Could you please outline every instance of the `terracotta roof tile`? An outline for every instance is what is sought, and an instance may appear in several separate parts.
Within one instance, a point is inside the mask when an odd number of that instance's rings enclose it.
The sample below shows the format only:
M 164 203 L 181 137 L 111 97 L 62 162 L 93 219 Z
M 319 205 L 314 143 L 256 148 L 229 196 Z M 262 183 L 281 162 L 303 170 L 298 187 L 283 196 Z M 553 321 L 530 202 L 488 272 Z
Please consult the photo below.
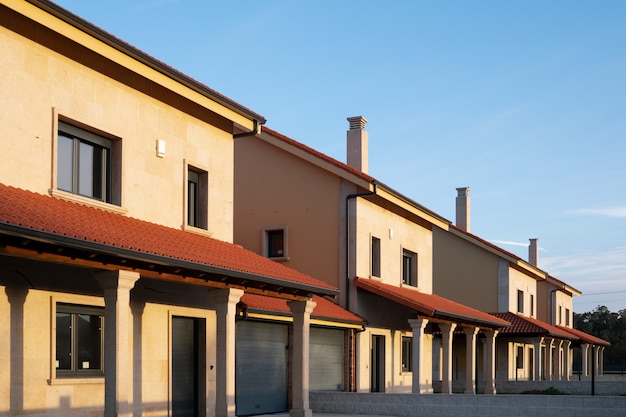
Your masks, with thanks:
M 526 336 L 530 335 L 555 337 L 562 339 L 576 339 L 573 335 L 555 326 L 549 324 L 537 319 L 520 315 L 512 312 L 502 312 L 498 313 L 489 313 L 494 316 L 508 321 L 511 323 L 511 327 L 501 330 L 499 334 L 513 336 Z
M 508 321 L 499 318 L 434 294 L 428 294 L 412 289 L 385 284 L 371 279 L 356 278 L 355 283 L 357 287 L 363 289 L 390 300 L 415 310 L 427 316 L 434 317 L 442 317 L 455 321 L 476 323 L 493 327 L 504 327 L 509 326 Z
M 583 342 L 586 343 L 596 345 L 610 346 L 610 342 L 574 328 L 570 328 L 562 326 L 557 326 L 558 328 L 563 330 L 575 336 Z
M 43 232 L 50 235 L 65 236 L 82 241 L 121 248 L 142 254 L 147 254 L 220 268 L 248 274 L 271 278 L 275 280 L 284 281 L 286 285 L 295 283 L 321 289 L 323 293 L 337 292 L 335 288 L 319 280 L 270 260 L 245 249 L 238 245 L 164 226 L 109 212 L 103 210 L 0 184 L 0 224 L 17 226 L 27 231 Z
M 317 303 L 311 315 L 313 317 L 351 323 L 365 323 L 365 319 L 341 307 L 335 303 L 323 297 L 318 296 L 314 296 L 312 300 Z M 289 313 L 291 312 L 287 304 L 287 300 L 251 294 L 244 294 L 240 301 L 249 308 L 254 309 L 271 312 L 284 313 Z

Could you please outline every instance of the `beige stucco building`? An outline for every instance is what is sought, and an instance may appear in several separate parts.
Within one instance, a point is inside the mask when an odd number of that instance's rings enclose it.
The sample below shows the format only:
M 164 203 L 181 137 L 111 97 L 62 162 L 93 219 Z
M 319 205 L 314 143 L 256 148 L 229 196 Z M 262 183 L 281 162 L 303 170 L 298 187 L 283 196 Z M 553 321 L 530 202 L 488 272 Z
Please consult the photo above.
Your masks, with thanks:
M 337 161 L 266 127 L 255 137 L 236 139 L 235 147 L 235 242 L 275 261 L 315 276 L 341 289 L 340 304 L 368 321 L 364 331 L 353 333 L 346 346 L 351 383 L 342 389 L 350 391 L 410 392 L 433 392 L 433 380 L 440 381 L 443 393 L 452 391 L 452 343 L 455 332 L 462 334 L 468 363 L 474 364 L 476 359 L 486 382 L 480 389 L 493 394 L 494 350 L 495 338 L 500 328 L 508 326 L 508 322 L 464 305 L 433 295 L 433 229 L 447 229 L 451 222 L 367 175 L 367 135 L 364 117 L 349 118 L 350 128 L 347 133 L 348 164 Z M 467 393 L 475 392 L 475 375 L 467 374 Z
M 1 0 L 0 5 L 0 42 L 3 58 L 0 62 L 0 145 L 0 345 L 0 355 L 5 364 L 0 371 L 0 415 L 127 416 L 234 416 L 243 393 L 237 391 L 236 381 L 252 377 L 252 372 L 238 365 L 236 339 L 247 319 L 272 312 L 285 323 L 286 335 L 281 352 L 289 356 L 285 406 L 293 416 L 312 415 L 308 404 L 309 360 L 320 360 L 316 354 L 309 355 L 310 326 L 360 329 L 364 320 L 329 301 L 340 292 L 334 286 L 276 263 L 233 244 L 234 139 L 255 134 L 266 119 L 46 0 Z
M 573 296 L 581 295 L 578 290 L 553 277 L 539 267 L 539 254 L 538 239 L 530 239 L 528 261 L 523 259 L 471 233 L 470 200 L 468 187 L 457 188 L 456 207 L 456 226 L 452 225 L 446 230 L 437 228 L 434 232 L 434 292 L 476 308 L 489 312 L 512 323 L 511 327 L 502 330 L 497 343 L 497 363 L 496 378 L 502 380 L 570 380 L 572 373 L 574 348 L 580 347 L 584 353 L 583 374 L 589 377 L 591 360 L 597 363 L 596 372 L 601 372 L 601 352 L 608 343 L 573 329 Z M 591 346 L 595 347 L 595 358 L 591 359 Z

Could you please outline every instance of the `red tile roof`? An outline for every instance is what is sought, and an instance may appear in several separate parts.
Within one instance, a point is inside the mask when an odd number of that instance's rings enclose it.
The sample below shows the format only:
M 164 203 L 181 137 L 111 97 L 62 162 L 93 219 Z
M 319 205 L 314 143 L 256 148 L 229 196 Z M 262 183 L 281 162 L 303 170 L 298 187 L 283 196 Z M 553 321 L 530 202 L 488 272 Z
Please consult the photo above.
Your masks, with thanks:
M 428 294 L 412 289 L 385 284 L 371 279 L 356 278 L 354 281 L 357 287 L 417 311 L 426 316 L 443 318 L 454 321 L 474 323 L 491 327 L 504 327 L 509 326 L 509 322 L 486 313 L 458 303 L 434 294 Z
M 500 335 L 519 336 L 527 336 L 531 335 L 556 337 L 555 338 L 572 340 L 577 338 L 571 334 L 555 326 L 549 324 L 537 319 L 520 315 L 512 312 L 502 312 L 498 313 L 489 313 L 494 316 L 508 321 L 511 323 L 511 327 L 500 330 Z
M 285 287 L 303 287 L 317 293 L 334 294 L 338 292 L 334 287 L 316 279 L 263 257 L 234 244 L 168 227 L 109 212 L 103 210 L 0 184 L 0 234 L 6 233 L 10 226 L 29 236 L 44 234 L 48 238 L 66 238 L 79 245 L 95 244 L 99 248 L 112 248 L 121 249 L 127 254 L 133 254 L 140 257 L 144 254 L 155 255 L 165 262 L 169 260 L 181 260 L 193 265 L 210 266 L 226 276 L 233 272 L 245 274 L 251 280 L 268 278 L 275 282 L 284 282 Z
M 312 317 L 350 323 L 365 323 L 365 319 L 341 307 L 335 303 L 323 297 L 315 296 L 312 298 L 316 305 L 311 315 Z M 290 313 L 291 311 L 287 304 L 287 300 L 251 294 L 244 294 L 240 301 L 250 309 L 280 313 Z
M 575 336 L 585 343 L 596 345 L 610 346 L 610 342 L 579 330 L 574 328 L 570 328 L 562 326 L 557 326 L 558 328 L 563 330 Z

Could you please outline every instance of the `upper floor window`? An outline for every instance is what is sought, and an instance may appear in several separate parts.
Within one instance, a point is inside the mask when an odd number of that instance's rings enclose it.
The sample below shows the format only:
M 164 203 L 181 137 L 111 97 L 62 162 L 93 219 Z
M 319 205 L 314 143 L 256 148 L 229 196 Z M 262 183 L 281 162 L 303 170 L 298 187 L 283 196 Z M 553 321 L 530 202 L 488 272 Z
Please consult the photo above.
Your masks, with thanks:
M 263 230 L 263 255 L 269 258 L 280 259 L 285 259 L 288 257 L 287 234 L 287 227 L 281 227 L 279 228 L 268 228 Z
M 534 295 L 532 294 L 530 294 L 530 316 L 533 317 L 534 315 Z
M 204 171 L 188 165 L 187 172 L 187 225 L 203 229 L 208 229 L 208 173 Z
M 558 313 L 558 323 L 560 326 L 563 322 L 562 317 L 562 306 L 559 306 Z
M 567 308 L 566 307 L 565 314 L 565 319 L 566 323 L 565 324 L 566 326 L 570 326 L 570 310 Z
M 104 370 L 103 357 L 104 317 L 104 309 L 99 307 L 84 306 L 58 303 L 56 309 L 56 369 L 57 377 L 66 376 L 101 376 Z
M 403 250 L 402 259 L 402 283 L 406 285 L 417 286 L 417 254 L 413 252 L 407 250 Z
M 517 312 L 520 313 L 524 313 L 524 293 L 522 290 L 518 290 L 517 293 Z
M 63 121 L 59 120 L 57 134 L 55 138 L 56 142 L 54 146 L 56 171 L 53 177 L 53 191 L 57 190 L 67 192 L 79 197 L 83 197 L 97 201 L 121 206 L 121 140 L 104 134 L 78 127 Z
M 112 202 L 112 144 L 111 140 L 63 122 L 59 122 L 57 153 L 57 188 L 75 194 L 110 203 Z
M 381 243 L 379 238 L 372 236 L 371 241 L 371 275 L 375 277 L 381 277 Z

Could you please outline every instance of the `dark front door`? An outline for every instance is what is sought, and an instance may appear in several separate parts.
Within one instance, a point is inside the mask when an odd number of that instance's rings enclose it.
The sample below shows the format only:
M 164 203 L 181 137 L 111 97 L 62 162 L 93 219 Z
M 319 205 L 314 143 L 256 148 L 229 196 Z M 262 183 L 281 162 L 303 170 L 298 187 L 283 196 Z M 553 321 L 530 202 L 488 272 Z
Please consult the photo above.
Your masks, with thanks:
M 201 348 L 200 341 L 200 326 L 201 320 L 187 317 L 172 317 L 172 417 L 194 417 L 204 415 L 201 411 L 201 377 L 202 371 L 200 357 Z
M 381 335 L 372 335 L 371 348 L 371 392 L 384 392 L 385 386 L 384 380 L 385 370 L 385 337 Z

